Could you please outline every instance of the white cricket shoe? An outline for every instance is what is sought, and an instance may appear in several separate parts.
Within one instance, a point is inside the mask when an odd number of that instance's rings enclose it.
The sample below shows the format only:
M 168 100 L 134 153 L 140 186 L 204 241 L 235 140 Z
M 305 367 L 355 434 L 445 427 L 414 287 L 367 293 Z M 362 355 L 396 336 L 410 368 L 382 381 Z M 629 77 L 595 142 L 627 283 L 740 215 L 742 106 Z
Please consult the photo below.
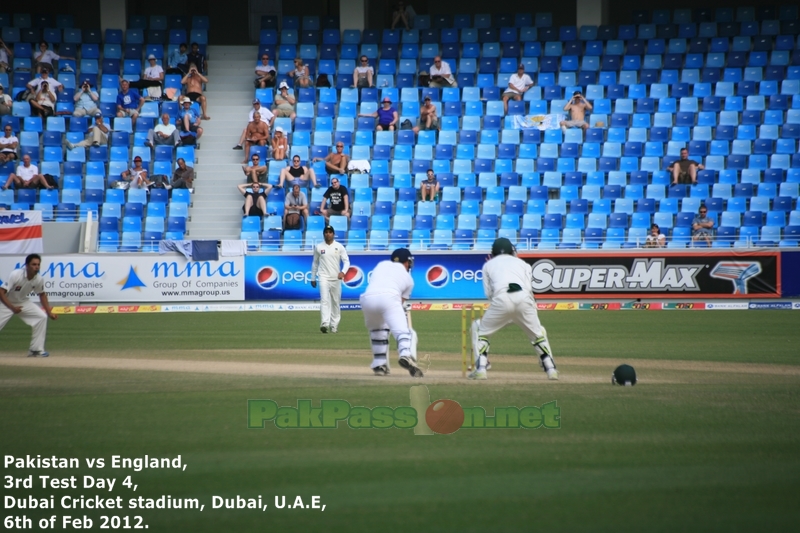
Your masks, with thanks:
M 484 369 L 477 369 L 469 374 L 468 375 L 468 379 L 473 380 L 486 380 L 488 379 L 486 370 Z

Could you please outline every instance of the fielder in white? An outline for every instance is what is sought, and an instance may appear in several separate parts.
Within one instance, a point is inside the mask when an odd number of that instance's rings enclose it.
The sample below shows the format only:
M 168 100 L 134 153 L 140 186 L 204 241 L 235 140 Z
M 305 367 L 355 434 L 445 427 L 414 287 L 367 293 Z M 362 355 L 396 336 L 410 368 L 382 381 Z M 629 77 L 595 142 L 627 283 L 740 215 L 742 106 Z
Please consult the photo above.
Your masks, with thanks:
M 366 327 L 369 331 L 373 356 L 371 367 L 375 375 L 382 376 L 390 374 L 390 367 L 388 359 L 390 331 L 397 342 L 399 364 L 408 371 L 412 377 L 423 377 L 423 372 L 417 365 L 411 331 L 403 303 L 409 298 L 414 286 L 410 271 L 413 265 L 413 257 L 407 248 L 399 248 L 392 253 L 391 259 L 379 262 L 371 274 L 369 285 L 360 298 L 361 305 Z
M 320 290 L 321 324 L 320 329 L 321 333 L 337 333 L 340 320 L 341 282 L 350 266 L 349 258 L 344 246 L 334 240 L 336 230 L 331 226 L 325 226 L 323 233 L 324 242 L 320 242 L 314 247 L 311 277 L 311 286 L 315 288 L 317 284 L 316 280 L 319 276 Z
M 44 291 L 44 284 L 43 279 L 39 274 L 41 263 L 41 257 L 37 254 L 30 254 L 26 258 L 24 267 L 13 271 L 0 288 L 0 300 L 3 304 L 0 308 L 0 330 L 2 330 L 13 315 L 18 315 L 24 322 L 32 327 L 32 337 L 28 357 L 46 357 L 50 354 L 44 350 L 46 336 L 47 318 L 56 320 L 57 316 L 53 313 L 48 301 L 47 295 Z M 38 294 L 42 308 L 30 301 L 30 293 Z
M 536 304 L 532 291 L 532 266 L 516 257 L 516 251 L 513 245 L 508 239 L 500 238 L 493 243 L 490 259 L 484 265 L 482 270 L 485 295 L 490 304 L 482 319 L 474 320 L 471 327 L 472 342 L 475 370 L 467 377 L 474 380 L 486 380 L 488 358 L 490 345 L 488 337 L 510 323 L 517 324 L 526 334 L 539 358 L 540 365 L 551 380 L 558 380 L 558 374 L 545 329 L 539 321 Z

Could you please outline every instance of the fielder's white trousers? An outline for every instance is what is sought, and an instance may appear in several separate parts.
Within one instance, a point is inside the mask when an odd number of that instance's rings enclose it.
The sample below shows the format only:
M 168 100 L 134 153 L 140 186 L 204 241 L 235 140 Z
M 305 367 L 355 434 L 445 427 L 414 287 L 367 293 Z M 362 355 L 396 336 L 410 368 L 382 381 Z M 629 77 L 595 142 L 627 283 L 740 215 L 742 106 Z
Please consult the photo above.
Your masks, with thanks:
M 21 304 L 22 311 L 18 316 L 27 324 L 32 327 L 32 337 L 30 347 L 30 351 L 43 351 L 46 337 L 47 317 L 46 313 L 38 306 L 32 302 L 28 301 Z M 14 314 L 9 308 L 4 305 L 0 304 L 0 330 L 2 330 Z
M 398 341 L 398 356 L 412 357 L 410 348 L 411 336 L 402 302 L 396 295 L 388 294 L 362 294 L 360 299 L 366 327 L 368 331 L 389 329 L 393 337 Z
M 479 335 L 484 336 L 489 336 L 511 323 L 518 325 L 525 333 L 529 340 L 533 342 L 543 334 L 543 329 L 539 320 L 536 303 L 532 296 L 524 291 L 512 293 L 502 293 L 493 297 L 488 308 L 480 322 Z
M 329 326 L 332 328 L 337 328 L 340 321 L 341 282 L 339 279 L 329 280 L 320 278 L 319 282 L 320 290 L 321 325 Z

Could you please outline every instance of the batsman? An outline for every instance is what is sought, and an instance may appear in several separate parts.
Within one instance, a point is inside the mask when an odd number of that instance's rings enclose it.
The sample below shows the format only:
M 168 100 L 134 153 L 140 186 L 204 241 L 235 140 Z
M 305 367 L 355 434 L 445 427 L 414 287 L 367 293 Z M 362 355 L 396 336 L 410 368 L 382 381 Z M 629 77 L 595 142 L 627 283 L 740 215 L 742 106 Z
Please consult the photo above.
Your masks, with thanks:
M 471 336 L 475 366 L 473 371 L 467 376 L 473 380 L 487 380 L 487 365 L 490 346 L 489 336 L 511 323 L 517 324 L 526 334 L 539 358 L 539 363 L 549 380 L 558 380 L 558 374 L 545 328 L 541 324 L 538 317 L 537 307 L 532 291 L 533 274 L 531 265 L 516 257 L 516 249 L 507 238 L 498 238 L 492 244 L 491 257 L 482 268 L 484 291 L 490 306 L 482 318 L 472 321 Z

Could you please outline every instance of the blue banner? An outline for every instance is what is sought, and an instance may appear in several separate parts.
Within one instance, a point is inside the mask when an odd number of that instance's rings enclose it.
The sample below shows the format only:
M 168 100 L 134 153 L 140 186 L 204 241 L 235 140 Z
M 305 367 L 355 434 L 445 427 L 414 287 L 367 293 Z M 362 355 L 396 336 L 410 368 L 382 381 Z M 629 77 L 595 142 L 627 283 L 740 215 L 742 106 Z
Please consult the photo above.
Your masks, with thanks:
M 481 270 L 486 258 L 485 254 L 454 254 L 450 255 L 416 255 L 412 274 L 416 285 L 411 295 L 413 299 L 479 300 L 484 299 Z M 285 256 L 248 256 L 245 261 L 245 300 L 319 300 L 319 289 L 310 287 L 312 257 L 308 255 L 289 255 Z M 372 271 L 379 261 L 388 259 L 389 255 L 350 255 L 351 267 L 343 281 L 342 300 L 356 300 L 365 291 Z

